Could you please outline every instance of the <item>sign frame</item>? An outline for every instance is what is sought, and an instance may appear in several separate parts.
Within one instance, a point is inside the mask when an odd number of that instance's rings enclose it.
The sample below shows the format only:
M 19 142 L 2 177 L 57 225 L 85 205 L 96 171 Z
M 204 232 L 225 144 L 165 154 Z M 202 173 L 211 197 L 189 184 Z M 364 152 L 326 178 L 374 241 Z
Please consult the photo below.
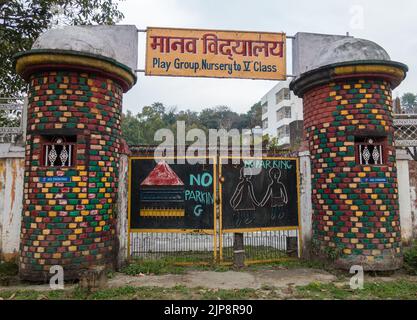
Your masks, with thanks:
M 287 80 L 287 36 L 285 32 L 274 32 L 252 31 L 222 30 L 224 29 L 209 29 L 179 28 L 157 27 L 147 27 L 146 30 L 145 61 L 145 71 L 144 69 L 145 76 L 156 76 L 181 77 L 206 78 L 229 79 L 239 79 L 262 80 L 283 81 Z M 161 74 L 149 72 L 150 68 L 149 64 L 150 38 L 150 30 L 158 30 L 173 31 L 188 32 L 186 31 L 195 32 L 202 32 L 225 33 L 247 34 L 266 35 L 276 35 L 282 37 L 283 47 L 282 52 L 283 50 L 282 63 L 283 69 L 280 73 L 280 77 L 268 77 L 234 76 L 224 76 L 206 75 L 194 75 L 172 74 Z M 252 75 L 255 71 L 250 71 Z

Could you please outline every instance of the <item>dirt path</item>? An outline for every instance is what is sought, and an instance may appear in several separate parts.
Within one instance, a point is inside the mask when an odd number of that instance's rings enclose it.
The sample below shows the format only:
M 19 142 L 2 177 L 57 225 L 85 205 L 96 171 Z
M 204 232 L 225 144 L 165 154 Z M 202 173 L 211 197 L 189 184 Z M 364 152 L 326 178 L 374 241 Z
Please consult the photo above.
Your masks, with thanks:
M 108 280 L 108 287 L 113 288 L 125 286 L 140 287 L 160 287 L 171 288 L 177 286 L 184 286 L 190 288 L 200 287 L 210 289 L 244 289 L 246 288 L 259 289 L 266 287 L 271 287 L 282 288 L 290 286 L 299 286 L 306 285 L 314 281 L 325 283 L 336 281 L 336 277 L 328 272 L 320 270 L 299 268 L 299 269 L 268 270 L 243 272 L 229 271 L 225 272 L 205 271 L 189 271 L 183 274 L 149 275 L 131 276 L 119 273 L 116 273 L 112 278 Z M 10 286 L 0 286 L 0 290 L 6 290 L 10 291 L 21 290 L 45 291 L 49 289 L 49 285 L 46 284 L 38 285 L 24 283 Z M 72 289 L 77 285 L 70 285 L 66 284 L 64 289 L 68 290 Z
M 129 276 L 122 274 L 118 274 L 107 282 L 110 287 L 118 287 L 126 285 L 135 287 L 146 286 L 162 287 L 169 288 L 177 286 L 184 286 L 190 288 L 201 287 L 211 289 L 243 289 L 248 288 L 259 289 L 267 286 L 279 288 L 286 287 L 290 285 L 299 286 L 306 285 L 314 281 L 326 283 L 336 281 L 336 277 L 325 271 L 310 269 L 290 269 L 286 270 L 267 270 L 247 272 L 243 272 L 229 271 L 225 272 L 203 271 L 191 271 L 184 274 L 176 275 L 158 275 Z
M 245 289 L 284 288 L 308 285 L 313 282 L 319 282 L 323 284 L 332 283 L 338 286 L 342 286 L 349 283 L 348 273 L 346 279 L 338 278 L 332 274 L 324 270 L 304 268 L 296 268 L 292 269 L 283 269 L 263 270 L 239 272 L 235 271 L 220 272 L 214 271 L 199 271 L 191 270 L 183 274 L 147 275 L 130 276 L 120 273 L 116 273 L 112 278 L 108 280 L 107 287 L 114 288 L 126 286 L 137 287 L 147 287 L 170 288 L 178 286 L 183 286 L 189 288 L 224 289 Z M 0 291 L 18 291 L 22 290 L 45 291 L 49 290 L 49 284 L 36 285 L 25 283 L 8 286 L 0 286 Z M 417 281 L 417 277 L 408 276 L 401 273 L 397 273 L 388 277 L 373 277 L 366 274 L 365 281 L 380 282 L 386 282 L 398 280 Z M 70 290 L 75 288 L 77 284 L 65 284 L 65 290 Z

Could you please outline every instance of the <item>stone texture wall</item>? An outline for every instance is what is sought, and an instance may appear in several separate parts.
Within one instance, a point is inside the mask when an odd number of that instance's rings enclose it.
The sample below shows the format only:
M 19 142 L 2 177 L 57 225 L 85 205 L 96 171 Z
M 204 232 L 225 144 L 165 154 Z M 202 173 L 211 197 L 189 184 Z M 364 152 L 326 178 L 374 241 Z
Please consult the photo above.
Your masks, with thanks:
M 313 218 L 314 245 L 322 252 L 339 257 L 337 263 L 346 268 L 353 264 L 362 264 L 367 269 L 395 269 L 401 262 L 401 241 L 395 159 L 395 151 L 392 141 L 393 130 L 392 125 L 392 105 L 390 84 L 382 80 L 356 79 L 347 79 L 317 87 L 304 94 L 304 125 L 312 160 Z M 359 165 L 355 157 L 355 139 L 357 135 L 374 135 L 387 136 L 384 165 Z M 364 183 L 362 178 L 386 178 L 386 183 Z
M 58 264 L 64 267 L 66 279 L 77 278 L 79 270 L 95 265 L 104 265 L 112 262 L 115 230 L 113 215 L 117 198 L 117 189 L 119 158 L 122 89 L 118 83 L 93 73 L 61 71 L 37 72 L 30 77 L 30 83 L 24 189 L 24 201 L 21 240 L 20 274 L 22 278 L 37 280 L 48 278 L 50 266 Z M 75 164 L 71 167 L 44 167 L 42 143 L 45 135 L 69 135 L 76 136 Z M 41 177 L 70 176 L 70 182 L 56 183 L 41 183 Z
M 409 166 L 409 171 L 410 191 L 411 209 L 411 213 L 413 228 L 413 235 L 414 239 L 417 239 L 417 161 L 410 161 L 408 162 Z
M 0 156 L 0 261 L 15 261 L 18 256 L 20 234 L 21 214 L 22 210 L 23 180 L 24 164 L 23 153 L 22 151 L 19 158 L 16 154 L 6 157 L 7 155 Z

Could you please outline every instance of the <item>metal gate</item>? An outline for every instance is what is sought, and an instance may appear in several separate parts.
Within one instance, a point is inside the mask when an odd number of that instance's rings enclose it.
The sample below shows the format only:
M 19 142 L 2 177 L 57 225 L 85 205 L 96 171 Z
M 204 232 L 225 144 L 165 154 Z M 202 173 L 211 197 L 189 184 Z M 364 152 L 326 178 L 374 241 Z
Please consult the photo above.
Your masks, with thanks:
M 243 233 L 246 264 L 280 260 L 300 254 L 299 179 L 298 159 L 286 157 L 245 158 L 238 160 L 231 157 L 178 157 L 166 158 L 162 161 L 155 161 L 154 156 L 138 156 L 129 158 L 129 220 L 128 245 L 130 257 L 144 259 L 166 259 L 178 264 L 194 264 L 231 263 L 233 259 L 233 239 L 235 233 Z M 256 175 L 252 172 L 257 169 L 261 169 Z

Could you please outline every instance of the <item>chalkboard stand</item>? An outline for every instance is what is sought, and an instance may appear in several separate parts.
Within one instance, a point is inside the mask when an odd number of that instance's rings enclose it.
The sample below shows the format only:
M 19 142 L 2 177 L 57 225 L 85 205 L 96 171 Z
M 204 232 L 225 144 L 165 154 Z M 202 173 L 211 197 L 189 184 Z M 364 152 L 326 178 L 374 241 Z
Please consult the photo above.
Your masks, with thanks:
M 234 246 L 233 244 L 234 252 L 234 267 L 237 268 L 243 268 L 244 266 L 245 259 L 244 242 L 244 237 L 243 233 L 234 233 Z

